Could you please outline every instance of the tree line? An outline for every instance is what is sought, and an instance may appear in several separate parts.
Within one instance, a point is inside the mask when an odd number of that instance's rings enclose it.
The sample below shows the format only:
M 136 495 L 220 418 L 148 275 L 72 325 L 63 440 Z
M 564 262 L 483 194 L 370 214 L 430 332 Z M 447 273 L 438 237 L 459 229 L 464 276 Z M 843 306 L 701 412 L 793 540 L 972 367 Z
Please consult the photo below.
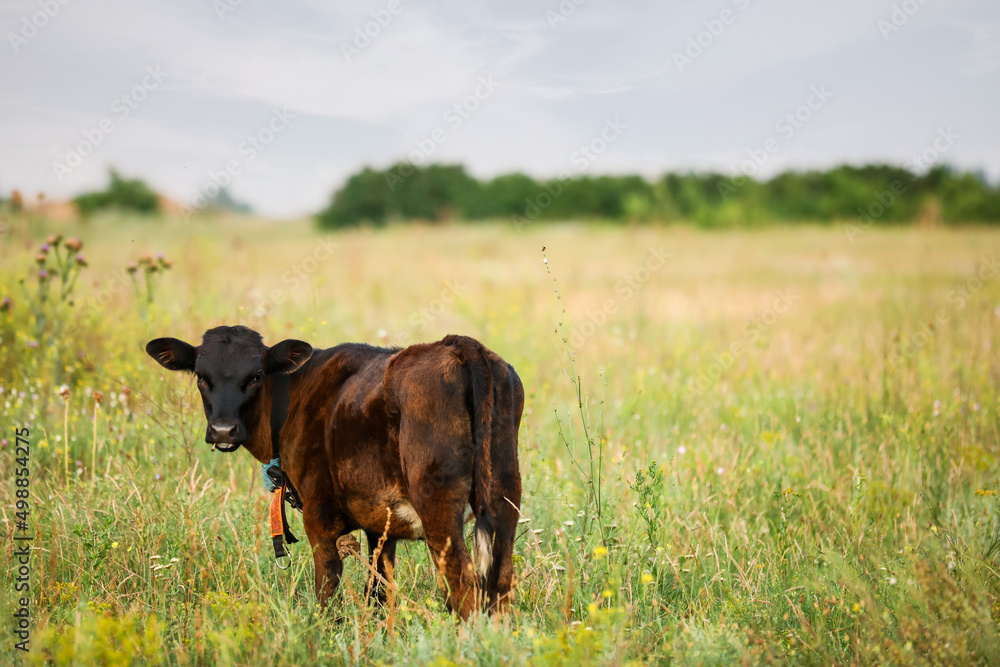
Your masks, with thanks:
M 329 229 L 412 220 L 430 221 L 508 219 L 518 226 L 541 220 L 591 219 L 624 222 L 685 222 L 708 228 L 738 227 L 801 221 L 824 222 L 859 219 L 867 224 L 904 223 L 922 220 L 947 223 L 1000 223 L 1000 189 L 981 174 L 938 165 L 921 174 L 893 165 L 840 166 L 826 170 L 786 171 L 768 180 L 714 173 L 668 173 L 653 181 L 636 175 L 612 176 L 577 176 L 565 179 L 537 180 L 518 172 L 483 181 L 472 177 L 462 165 L 414 165 L 402 162 L 385 170 L 365 168 L 351 176 L 332 197 L 329 205 L 315 216 L 320 227 Z

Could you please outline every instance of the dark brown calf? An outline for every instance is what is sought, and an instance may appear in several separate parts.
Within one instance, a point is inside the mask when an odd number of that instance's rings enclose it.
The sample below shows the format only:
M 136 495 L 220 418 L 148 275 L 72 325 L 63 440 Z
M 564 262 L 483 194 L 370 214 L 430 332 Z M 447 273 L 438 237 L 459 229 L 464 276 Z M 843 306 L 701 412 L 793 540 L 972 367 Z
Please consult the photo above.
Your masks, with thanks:
M 147 353 L 167 369 L 195 372 L 208 420 L 205 441 L 224 452 L 244 447 L 262 464 L 271 458 L 270 419 L 273 373 L 291 373 L 288 417 L 281 431 L 281 464 L 302 500 L 304 524 L 316 565 L 316 593 L 323 606 L 339 584 L 343 565 L 336 546 L 339 537 L 360 528 L 366 531 L 370 553 L 388 525 L 388 538 L 376 567 L 383 576 L 394 558 L 396 539 L 424 539 L 449 583 L 448 607 L 466 618 L 477 608 L 478 592 L 484 585 L 489 612 L 502 611 L 509 603 L 513 579 L 512 555 L 521 497 L 517 444 L 524 394 L 515 369 L 476 340 L 461 335 L 397 350 L 352 343 L 315 351 L 307 343 L 288 339 L 268 349 L 255 331 L 239 326 L 210 329 L 197 348 L 174 338 L 159 338 L 147 344 Z M 464 539 L 467 506 L 475 516 L 475 569 Z

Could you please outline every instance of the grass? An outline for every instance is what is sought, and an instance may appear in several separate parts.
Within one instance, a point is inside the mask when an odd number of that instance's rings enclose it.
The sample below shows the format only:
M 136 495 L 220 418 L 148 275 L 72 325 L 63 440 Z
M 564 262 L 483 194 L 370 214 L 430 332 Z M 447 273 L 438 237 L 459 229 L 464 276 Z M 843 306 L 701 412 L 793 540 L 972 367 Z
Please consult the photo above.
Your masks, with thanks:
M 980 265 L 1000 251 L 1000 231 L 871 229 L 851 244 L 837 227 L 710 233 L 686 229 L 551 225 L 516 232 L 501 225 L 393 228 L 320 237 L 305 223 L 211 220 L 190 225 L 107 219 L 71 230 L 14 224 L 0 246 L 0 292 L 14 301 L 0 316 L 0 406 L 4 427 L 0 482 L 8 534 L 14 522 L 13 427 L 30 427 L 33 634 L 28 662 L 40 664 L 285 664 L 396 663 L 445 665 L 680 664 L 996 664 L 1000 657 L 1000 508 L 998 456 L 1000 281 Z M 388 613 L 363 605 L 365 567 L 353 560 L 328 616 L 317 609 L 306 543 L 293 546 L 293 566 L 284 573 L 273 568 L 258 468 L 244 452 L 229 456 L 208 452 L 200 403 L 190 379 L 167 373 L 143 354 L 145 341 L 164 334 L 195 340 L 209 326 L 240 321 L 254 325 L 270 343 L 294 336 L 324 347 L 343 341 L 406 343 L 462 332 L 479 338 L 517 367 L 528 392 L 520 448 L 525 497 L 516 555 L 518 594 L 510 617 L 459 624 L 445 612 L 430 557 L 422 543 L 401 543 L 397 561 L 398 605 Z M 75 289 L 76 306 L 50 302 L 45 344 L 17 281 L 32 269 L 36 246 L 49 230 L 79 235 L 89 264 Z M 161 250 L 173 259 L 149 306 L 121 272 L 128 261 Z M 13 571 L 5 570 L 1 594 L 7 619 L 15 604 Z M 0 661 L 11 661 L 14 639 L 0 645 Z

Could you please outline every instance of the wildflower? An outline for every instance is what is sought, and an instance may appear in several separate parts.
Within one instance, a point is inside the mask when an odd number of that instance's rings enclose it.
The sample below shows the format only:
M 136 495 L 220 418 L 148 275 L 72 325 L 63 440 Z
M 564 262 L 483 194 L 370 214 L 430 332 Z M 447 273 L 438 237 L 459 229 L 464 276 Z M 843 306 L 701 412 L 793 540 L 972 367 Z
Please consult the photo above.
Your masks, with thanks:
M 643 572 L 641 576 L 642 583 L 648 584 L 653 583 L 654 579 L 653 575 L 647 572 Z
M 720 476 L 724 474 L 724 468 L 722 467 L 718 467 L 716 471 L 719 476 L 720 474 Z
M 126 265 L 126 271 L 131 274 L 133 274 L 137 271 L 138 267 L 137 263 L 133 262 L 131 262 Z
M 890 577 L 888 581 L 889 585 L 896 585 L 897 581 L 898 580 L 894 577 Z
M 43 243 L 40 247 L 39 250 L 43 255 L 47 255 L 50 250 L 51 250 L 51 246 L 47 243 Z
M 38 344 L 36 341 L 32 340 L 27 342 L 27 347 L 31 349 L 35 349 L 38 348 Z
M 606 589 L 602 592 L 602 596 L 606 599 L 612 597 L 612 591 L 607 589 Z
M 575 526 L 574 521 L 570 520 L 563 522 L 563 525 L 570 527 Z
M 11 297 L 5 296 L 0 303 L 0 312 L 7 312 L 10 308 L 12 304 Z
M 70 396 L 70 390 L 67 385 L 63 384 L 58 388 L 57 392 L 60 397 L 64 400 L 68 400 Z
M 75 259 L 77 264 L 83 267 L 89 266 L 88 265 L 83 254 L 77 254 Z
M 46 254 L 40 253 L 35 257 L 36 264 L 37 263 L 41 265 L 44 264 L 47 260 Z
M 42 269 L 43 270 L 40 270 L 38 275 L 39 279 L 39 280 L 44 282 L 48 278 L 49 274 L 46 270 Z
M 102 392 L 98 391 L 93 392 L 93 397 L 96 403 L 98 403 L 98 404 L 102 402 L 104 397 Z
M 594 550 L 594 555 L 597 557 L 602 557 L 606 556 L 608 552 L 605 546 L 597 546 Z
M 62 235 L 49 234 L 46 239 L 46 244 L 53 246 L 58 246 L 62 239 Z
M 68 249 L 73 252 L 78 252 L 83 246 L 82 240 L 76 237 L 72 237 L 67 239 L 65 244 Z
M 686 446 L 682 445 L 677 448 L 678 453 L 682 455 L 687 452 Z
M 117 541 L 116 541 L 111 544 L 112 548 L 118 548 L 119 544 Z

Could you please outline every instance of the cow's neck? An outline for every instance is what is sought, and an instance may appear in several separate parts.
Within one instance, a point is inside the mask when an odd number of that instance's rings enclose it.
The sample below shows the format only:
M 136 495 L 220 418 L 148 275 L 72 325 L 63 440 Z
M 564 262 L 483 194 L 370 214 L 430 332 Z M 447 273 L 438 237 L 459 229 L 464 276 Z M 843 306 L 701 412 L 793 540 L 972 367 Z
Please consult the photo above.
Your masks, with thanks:
M 258 401 L 255 414 L 248 415 L 248 425 L 249 437 L 244 446 L 260 463 L 268 463 L 272 458 L 271 425 L 270 427 L 274 381 L 272 376 L 267 376 Z

